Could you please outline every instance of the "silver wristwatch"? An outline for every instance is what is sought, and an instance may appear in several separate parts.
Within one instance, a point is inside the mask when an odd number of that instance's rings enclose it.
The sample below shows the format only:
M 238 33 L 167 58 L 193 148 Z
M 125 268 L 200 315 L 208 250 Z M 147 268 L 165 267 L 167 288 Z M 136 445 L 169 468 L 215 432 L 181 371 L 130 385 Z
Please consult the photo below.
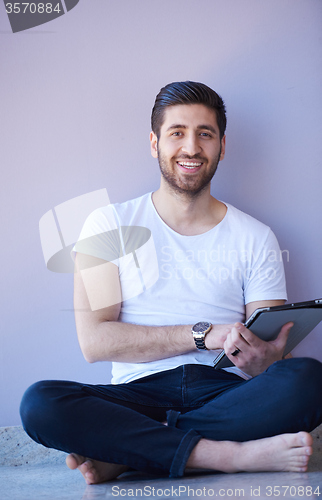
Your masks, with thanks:
M 212 327 L 212 324 L 208 322 L 203 321 L 195 324 L 192 328 L 192 332 L 196 347 L 200 350 L 207 350 L 207 348 L 205 344 L 205 337 Z

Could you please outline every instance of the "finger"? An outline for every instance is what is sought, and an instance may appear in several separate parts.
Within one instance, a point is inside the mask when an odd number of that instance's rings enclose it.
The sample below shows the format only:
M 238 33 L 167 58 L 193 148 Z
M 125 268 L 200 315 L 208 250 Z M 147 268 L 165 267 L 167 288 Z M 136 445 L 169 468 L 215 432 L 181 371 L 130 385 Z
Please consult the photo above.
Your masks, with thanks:
M 238 347 L 234 341 L 233 339 L 233 335 L 231 334 L 229 334 L 224 344 L 224 348 L 226 355 L 230 355 L 238 349 L 239 352 L 241 352 L 241 347 Z
M 289 334 L 291 329 L 294 325 L 294 323 L 293 322 L 289 322 L 284 325 L 283 326 L 277 337 L 274 342 L 275 344 L 278 348 L 281 348 L 285 347 L 288 337 Z
M 234 328 L 233 326 L 232 333 L 233 333 L 239 337 L 244 344 L 244 342 L 249 345 L 250 345 L 256 341 L 256 336 L 241 323 L 235 323 Z M 238 340 L 235 336 L 235 340 L 238 341 Z
M 232 352 L 236 349 L 232 340 L 231 334 L 229 334 L 226 339 L 224 343 L 224 349 L 226 354 L 230 354 Z
M 241 350 L 238 348 L 236 348 L 232 353 L 231 351 L 231 356 L 235 357 L 236 356 L 241 353 Z
M 227 357 L 235 366 L 237 361 L 238 364 L 238 355 L 242 353 L 241 352 L 235 345 L 230 342 L 226 340 L 225 344 L 224 345 L 224 350 Z
M 241 352 L 243 352 L 248 345 L 240 335 L 237 329 L 233 328 L 232 331 L 227 337 L 226 341 L 224 345 L 225 352 L 231 355 L 235 356 Z

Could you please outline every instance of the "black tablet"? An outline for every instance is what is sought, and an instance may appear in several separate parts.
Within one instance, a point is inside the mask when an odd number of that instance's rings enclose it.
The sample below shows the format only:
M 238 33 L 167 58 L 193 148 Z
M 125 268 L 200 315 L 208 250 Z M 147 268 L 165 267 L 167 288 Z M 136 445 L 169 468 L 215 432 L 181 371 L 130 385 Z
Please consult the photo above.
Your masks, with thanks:
M 274 340 L 278 335 L 283 325 L 291 321 L 295 324 L 291 329 L 284 352 L 284 356 L 292 350 L 322 321 L 322 299 L 315 300 L 257 309 L 248 319 L 245 324 L 253 333 L 263 340 L 267 341 Z M 234 366 L 226 356 L 223 350 L 214 361 L 214 367 L 218 369 L 227 367 Z

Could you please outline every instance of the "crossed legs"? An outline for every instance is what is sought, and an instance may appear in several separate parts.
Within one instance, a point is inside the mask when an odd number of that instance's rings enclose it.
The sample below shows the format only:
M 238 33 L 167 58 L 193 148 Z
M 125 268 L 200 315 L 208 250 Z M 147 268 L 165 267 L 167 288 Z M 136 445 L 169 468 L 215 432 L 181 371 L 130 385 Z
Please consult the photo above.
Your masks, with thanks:
M 79 468 L 88 484 L 100 482 L 115 478 L 129 467 L 148 472 L 181 476 L 186 468 L 203 468 L 226 472 L 251 471 L 305 471 L 312 451 L 312 437 L 306 431 L 311 430 L 321 422 L 321 395 L 322 365 L 314 360 L 299 361 L 287 360 L 293 362 L 286 367 L 283 363 L 267 372 L 261 384 L 260 377 L 249 382 L 237 381 L 208 402 L 204 404 L 179 408 L 178 402 L 156 408 L 151 398 L 145 398 L 144 404 L 137 405 L 137 394 L 129 402 L 122 393 L 119 400 L 103 392 L 100 397 L 87 393 L 80 384 L 63 382 L 46 382 L 37 384 L 27 391 L 21 406 L 21 414 L 25 429 L 31 437 L 41 444 L 68 452 L 67 465 L 72 469 Z M 275 401 L 256 401 L 256 391 L 267 384 L 277 384 Z M 252 430 L 256 427 L 241 410 L 253 400 L 250 410 L 254 418 L 263 422 L 262 436 Z M 263 421 L 268 406 L 274 409 L 274 405 L 290 408 L 288 412 L 270 413 L 270 419 Z M 216 413 L 225 411 L 232 416 L 224 433 L 223 418 L 216 420 Z M 176 419 L 169 418 L 169 426 L 162 425 L 167 408 L 176 414 Z M 145 388 L 147 382 L 143 380 L 135 385 L 136 390 Z M 249 398 L 246 405 L 241 404 L 247 393 Z M 169 375 L 160 375 L 160 392 L 163 386 L 161 379 Z M 285 370 L 283 385 L 280 379 Z M 188 387 L 187 394 L 194 391 Z M 127 384 L 126 391 L 133 387 Z M 201 377 L 200 387 L 204 385 Z M 281 421 L 279 413 L 284 414 Z M 233 422 L 235 428 L 229 429 Z

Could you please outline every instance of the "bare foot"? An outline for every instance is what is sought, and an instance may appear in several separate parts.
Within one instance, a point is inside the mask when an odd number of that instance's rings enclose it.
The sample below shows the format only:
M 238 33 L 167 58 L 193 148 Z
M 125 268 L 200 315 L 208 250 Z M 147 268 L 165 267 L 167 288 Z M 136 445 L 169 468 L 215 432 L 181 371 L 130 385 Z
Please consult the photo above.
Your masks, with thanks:
M 66 456 L 66 463 L 69 468 L 73 470 L 77 469 L 81 472 L 84 477 L 87 484 L 95 484 L 107 481 L 114 479 L 127 470 L 128 470 L 128 467 L 123 465 L 117 464 L 108 463 L 86 458 L 77 454 L 73 453 Z
M 295 434 L 284 434 L 268 438 L 239 443 L 226 441 L 213 441 L 201 439 L 192 452 L 187 463 L 187 467 L 192 468 L 203 468 L 226 472 L 230 473 L 243 471 L 247 472 L 266 471 L 284 471 L 305 472 L 307 469 L 309 458 L 312 453 L 312 446 L 313 440 L 310 434 L 304 432 L 300 432 Z
M 295 434 L 284 434 L 273 437 L 245 443 L 241 443 L 241 449 L 242 457 L 241 464 L 242 466 L 240 470 L 255 471 L 283 471 L 306 472 L 310 456 L 313 452 L 312 446 L 313 442 L 311 435 L 305 432 L 300 432 Z

